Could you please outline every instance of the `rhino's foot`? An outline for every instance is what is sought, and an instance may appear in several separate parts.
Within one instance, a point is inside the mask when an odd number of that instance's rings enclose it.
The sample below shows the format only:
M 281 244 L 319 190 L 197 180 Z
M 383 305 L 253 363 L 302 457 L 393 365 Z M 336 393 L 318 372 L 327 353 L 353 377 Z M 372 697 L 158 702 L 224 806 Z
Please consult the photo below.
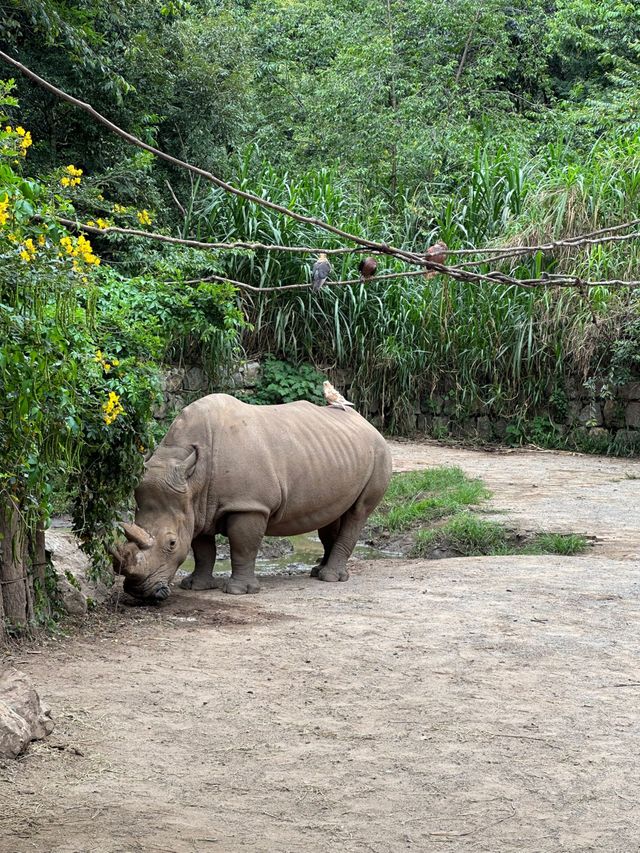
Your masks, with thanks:
M 327 582 L 332 582 L 347 581 L 349 578 L 349 573 L 345 566 L 337 569 L 331 568 L 325 565 L 312 568 L 311 577 L 316 577 L 322 581 Z
M 252 594 L 257 594 L 260 590 L 260 586 L 258 582 L 255 578 L 250 580 L 244 580 L 231 577 L 223 580 L 223 582 L 219 585 L 222 589 L 224 593 L 235 595 Z
M 321 570 L 326 564 L 321 561 L 319 561 L 316 565 L 311 568 L 310 575 L 313 578 L 318 577 Z
M 216 581 L 210 574 L 206 575 L 199 575 L 194 572 L 193 573 L 182 579 L 179 586 L 184 589 L 203 590 L 216 588 L 220 585 Z

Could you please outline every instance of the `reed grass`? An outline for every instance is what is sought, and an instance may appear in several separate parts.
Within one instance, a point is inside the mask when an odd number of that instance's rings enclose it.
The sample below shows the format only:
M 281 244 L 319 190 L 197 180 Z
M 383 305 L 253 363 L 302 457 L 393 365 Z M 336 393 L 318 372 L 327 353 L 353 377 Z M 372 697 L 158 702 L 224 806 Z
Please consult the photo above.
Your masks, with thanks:
M 417 404 L 436 391 L 451 396 L 455 416 L 489 409 L 506 417 L 523 416 L 541 406 L 567 374 L 585 377 L 597 369 L 638 300 L 630 293 L 615 293 L 605 288 L 528 290 L 512 286 L 471 284 L 438 277 L 427 280 L 420 277 L 383 283 L 280 293 L 242 297 L 251 328 L 242 341 L 247 352 L 269 354 L 295 363 L 310 361 L 323 370 L 345 369 L 351 378 L 350 396 L 359 408 L 378 413 L 388 431 L 405 431 L 414 423 Z M 406 198 L 395 218 L 382 201 L 373 202 L 354 196 L 336 168 L 293 176 L 280 174 L 249 151 L 237 162 L 235 184 L 364 236 L 412 249 L 423 248 L 442 237 L 451 248 L 540 242 L 588 231 L 640 215 L 640 141 L 639 137 L 596 146 L 579 162 L 564 144 L 550 145 L 524 163 L 506 149 L 478 151 L 465 182 L 444 192 L 426 187 Z M 311 245 L 338 246 L 336 238 L 212 189 L 194 205 L 193 220 L 199 237 Z M 635 275 L 640 259 L 637 243 L 596 246 L 589 251 L 505 262 L 501 269 L 519 278 L 537 275 L 544 269 L 608 278 Z M 298 282 L 309 276 L 313 257 L 240 252 L 217 259 L 227 275 L 265 287 Z M 359 256 L 345 255 L 334 258 L 334 278 L 355 277 Z M 401 269 L 396 260 L 383 259 L 378 271 Z

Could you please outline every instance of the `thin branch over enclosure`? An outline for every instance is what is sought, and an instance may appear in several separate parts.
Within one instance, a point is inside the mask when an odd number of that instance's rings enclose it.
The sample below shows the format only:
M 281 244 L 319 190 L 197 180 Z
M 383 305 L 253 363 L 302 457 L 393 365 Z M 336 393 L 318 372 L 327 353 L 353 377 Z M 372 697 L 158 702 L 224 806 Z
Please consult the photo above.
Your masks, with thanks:
M 229 243 L 200 241 L 188 238 L 180 238 L 140 229 L 125 228 L 117 226 L 100 227 L 61 217 L 55 217 L 57 221 L 68 227 L 98 235 L 117 234 L 140 237 L 176 245 L 182 245 L 192 248 L 208 250 L 239 250 L 262 251 L 276 251 L 303 254 L 317 254 L 321 252 L 335 255 L 374 252 L 374 250 L 364 247 L 344 247 L 331 249 L 305 246 L 290 246 L 237 241 Z
M 402 262 L 423 268 L 417 271 L 390 273 L 366 279 L 373 282 L 423 275 L 442 274 L 459 281 L 498 284 L 529 288 L 544 287 L 640 287 L 640 281 L 619 279 L 592 281 L 570 274 L 543 274 L 538 278 L 520 279 L 495 270 L 480 274 L 464 268 L 522 256 L 611 242 L 621 242 L 639 238 L 640 230 L 625 235 L 618 232 L 640 225 L 640 219 L 540 245 L 446 250 L 450 256 L 486 255 L 491 257 L 466 261 L 457 266 L 447 266 L 433 262 L 427 253 L 419 253 L 366 239 L 350 233 L 317 218 L 298 213 L 274 202 L 237 188 L 209 172 L 150 145 L 119 127 L 89 105 L 52 84 L 1 50 L 0 59 L 17 69 L 25 76 L 57 97 L 88 113 L 93 119 L 130 144 L 140 148 L 169 163 L 206 179 L 224 191 L 303 223 L 325 231 L 357 245 L 350 247 L 323 249 L 306 246 L 287 246 L 245 242 L 217 243 L 174 237 L 148 231 L 110 226 L 102 228 L 63 218 L 58 219 L 63 225 L 99 235 L 118 234 L 138 237 L 205 250 L 227 250 L 276 251 L 305 254 L 325 253 L 335 255 L 368 252 L 391 256 Z M 237 287 L 256 292 L 271 292 L 281 290 L 309 288 L 309 282 L 272 287 L 258 287 L 222 276 L 210 275 L 196 281 L 217 280 L 231 283 Z M 326 283 L 332 286 L 359 284 L 360 278 Z
M 236 250 L 267 251 L 317 255 L 321 252 L 336 255 L 365 253 L 369 252 L 374 254 L 378 251 L 365 247 L 352 247 L 328 248 L 304 246 L 296 246 L 237 241 L 233 242 L 216 242 L 202 241 L 189 238 L 181 238 L 141 229 L 127 228 L 112 225 L 101 227 L 62 217 L 55 217 L 57 221 L 66 226 L 101 236 L 111 234 L 140 237 L 167 243 L 205 250 Z M 596 232 L 537 245 L 506 247 L 490 247 L 471 249 L 447 250 L 447 255 L 456 256 L 474 254 L 495 253 L 490 258 L 463 262 L 455 268 L 460 268 L 471 265 L 479 265 L 528 254 L 545 253 L 562 248 L 579 248 L 584 245 L 597 245 L 612 242 L 622 242 L 640 238 L 640 231 L 635 231 L 625 235 L 613 234 L 594 238 L 594 235 L 621 230 L 635 226 L 640 220 L 634 220 L 627 223 L 602 229 Z M 418 259 L 422 254 L 415 254 Z

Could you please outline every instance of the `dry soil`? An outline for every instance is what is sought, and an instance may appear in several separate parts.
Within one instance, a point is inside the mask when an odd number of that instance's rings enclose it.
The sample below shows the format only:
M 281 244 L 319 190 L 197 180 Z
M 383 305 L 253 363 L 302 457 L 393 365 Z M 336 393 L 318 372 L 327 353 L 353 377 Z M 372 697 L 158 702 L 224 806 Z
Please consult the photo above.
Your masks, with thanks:
M 598 539 L 585 556 L 353 561 L 350 582 L 331 586 L 301 576 L 266 578 L 260 596 L 232 598 L 215 591 L 192 593 L 176 589 L 165 606 L 128 608 L 92 617 L 68 637 L 11 653 L 13 663 L 30 673 L 58 719 L 55 732 L 17 761 L 0 765 L 0 852 L 147 853 L 350 851 L 492 851 L 637 853 L 640 849 L 640 606 L 640 462 L 553 453 L 483 453 L 428 444 L 392 443 L 396 470 L 456 463 L 494 490 L 493 508 L 519 528 L 582 532 Z

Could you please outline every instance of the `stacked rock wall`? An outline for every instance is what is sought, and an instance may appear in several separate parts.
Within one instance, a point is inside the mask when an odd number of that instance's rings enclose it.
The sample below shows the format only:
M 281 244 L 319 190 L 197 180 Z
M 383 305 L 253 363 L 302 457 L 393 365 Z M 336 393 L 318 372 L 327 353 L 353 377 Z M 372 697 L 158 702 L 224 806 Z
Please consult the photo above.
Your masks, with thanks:
M 547 408 L 541 407 L 536 415 L 543 418 L 547 416 L 558 437 L 572 434 L 594 446 L 610 444 L 624 451 L 640 453 L 640 380 L 632 381 L 613 389 L 596 380 L 587 388 L 575 379 L 567 379 L 562 393 Z M 500 442 L 509 437 L 509 431 L 518 429 L 519 419 L 506 417 L 481 403 L 464 414 L 457 412 L 453 393 L 445 388 L 413 401 L 413 433 L 438 438 L 454 437 L 487 442 Z M 165 400 L 155 415 L 161 420 L 169 422 L 185 405 L 213 390 L 205 373 L 198 366 L 171 369 L 165 376 Z M 250 389 L 259 382 L 260 364 L 254 361 L 243 364 L 229 380 L 227 390 Z M 384 430 L 386 423 L 380 409 L 375 407 L 363 414 L 378 428 Z M 333 377 L 340 390 L 349 398 L 351 382 L 347 371 L 339 371 L 340 375 Z

